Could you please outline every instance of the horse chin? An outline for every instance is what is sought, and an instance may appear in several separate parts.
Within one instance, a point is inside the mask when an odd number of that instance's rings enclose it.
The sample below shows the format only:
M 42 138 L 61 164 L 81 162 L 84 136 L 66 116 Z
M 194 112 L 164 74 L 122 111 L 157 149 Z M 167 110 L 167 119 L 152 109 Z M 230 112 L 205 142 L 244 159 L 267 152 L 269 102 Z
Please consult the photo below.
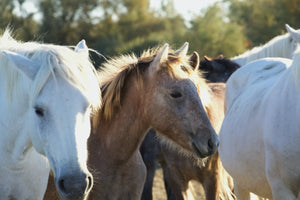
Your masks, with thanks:
M 64 194 L 58 190 L 57 190 L 59 195 L 61 199 L 62 200 L 87 200 L 88 196 L 88 193 L 86 193 L 82 195 L 66 194 L 68 195 Z

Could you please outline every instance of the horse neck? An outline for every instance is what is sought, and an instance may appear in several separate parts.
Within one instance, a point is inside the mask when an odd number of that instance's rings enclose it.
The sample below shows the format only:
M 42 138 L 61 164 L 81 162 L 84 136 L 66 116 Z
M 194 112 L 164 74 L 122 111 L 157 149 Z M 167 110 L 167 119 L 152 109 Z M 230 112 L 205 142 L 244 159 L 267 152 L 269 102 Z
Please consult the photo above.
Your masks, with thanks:
M 225 89 L 225 84 L 221 83 L 209 83 L 209 86 L 211 90 L 210 97 L 210 102 L 206 107 L 206 111 L 212 125 L 216 131 L 218 133 L 221 127 L 222 122 L 224 117 L 224 109 Z
M 113 115 L 111 119 L 107 119 L 100 118 L 98 122 L 97 129 L 93 131 L 90 137 L 89 142 L 89 148 L 92 151 L 101 152 L 100 159 L 103 160 L 103 164 L 114 163 L 119 163 L 126 162 L 137 152 L 142 141 L 145 136 L 146 132 L 150 127 L 149 126 L 144 119 L 143 115 L 143 111 L 142 102 L 139 98 L 144 96 L 140 94 L 136 87 L 136 83 L 130 83 L 133 87 L 129 88 L 126 92 L 124 90 L 124 95 L 122 99 L 122 105 Z
M 258 59 L 266 57 L 281 57 L 288 58 L 290 57 L 289 52 L 288 45 L 286 45 L 288 41 L 287 35 L 286 37 L 285 35 L 280 37 L 273 39 L 264 45 L 256 47 L 240 55 L 233 58 L 231 59 L 234 61 L 241 65 L 241 66 Z

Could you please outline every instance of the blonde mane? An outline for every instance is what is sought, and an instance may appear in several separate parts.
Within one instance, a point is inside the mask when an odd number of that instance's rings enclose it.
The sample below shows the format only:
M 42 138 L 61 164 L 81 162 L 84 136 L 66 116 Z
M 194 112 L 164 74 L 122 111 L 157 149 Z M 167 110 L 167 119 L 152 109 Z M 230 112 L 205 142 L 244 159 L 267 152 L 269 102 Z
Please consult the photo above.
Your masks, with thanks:
M 103 106 L 99 115 L 105 119 L 110 119 L 117 108 L 118 109 L 120 107 L 122 99 L 122 90 L 125 83 L 130 74 L 136 74 L 138 81 L 138 87 L 141 87 L 143 83 L 143 75 L 146 70 L 154 59 L 159 50 L 158 48 L 154 49 L 145 50 L 139 58 L 134 55 L 122 55 L 118 57 L 113 58 L 109 60 L 101 66 L 99 72 L 99 76 L 101 79 L 101 90 L 102 94 Z M 166 62 L 162 64 L 161 70 L 164 70 L 169 73 L 171 77 L 176 77 L 176 74 L 181 73 L 187 73 L 189 76 L 197 86 L 200 97 L 204 106 L 207 106 L 209 103 L 210 90 L 205 81 L 200 75 L 199 70 L 194 71 L 190 65 L 188 60 L 189 56 L 184 56 L 182 57 L 178 56 L 173 53 L 169 53 L 168 58 Z
M 9 30 L 6 30 L 0 39 L 0 58 L 2 64 L 0 66 L 0 73 L 5 73 L 7 80 L 6 90 L 7 98 L 11 99 L 13 98 L 17 98 L 21 90 L 28 89 L 30 104 L 35 99 L 43 88 L 50 76 L 55 77 L 60 76 L 82 92 L 96 110 L 100 105 L 101 98 L 98 78 L 95 70 L 91 62 L 84 56 L 67 47 L 50 44 L 43 44 L 35 42 L 24 42 L 26 43 L 19 42 L 13 39 Z M 28 78 L 26 77 L 14 67 L 12 63 L 1 53 L 4 49 L 10 51 L 17 53 L 26 57 L 38 64 L 37 73 L 32 83 L 29 83 Z

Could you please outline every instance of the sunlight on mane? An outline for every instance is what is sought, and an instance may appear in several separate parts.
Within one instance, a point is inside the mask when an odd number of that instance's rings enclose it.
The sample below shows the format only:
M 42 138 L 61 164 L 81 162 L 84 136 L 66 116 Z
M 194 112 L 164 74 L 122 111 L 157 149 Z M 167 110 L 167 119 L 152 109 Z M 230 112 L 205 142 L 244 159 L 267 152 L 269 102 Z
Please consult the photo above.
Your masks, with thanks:
M 82 91 L 94 108 L 97 109 L 100 105 L 101 96 L 98 82 L 99 82 L 96 72 L 91 62 L 84 56 L 67 47 L 50 44 L 43 44 L 35 42 L 27 42 L 23 43 L 15 40 L 11 37 L 11 31 L 7 29 L 0 39 L 0 51 L 7 50 L 15 52 L 28 58 L 37 63 L 40 68 L 39 68 L 31 87 L 28 82 L 27 78 L 20 73 L 12 64 L 9 60 L 5 58 L 2 53 L 0 57 L 2 64 L 0 69 L 1 73 L 6 73 L 9 80 L 6 90 L 8 98 L 17 98 L 20 93 L 20 90 L 24 90 L 24 87 L 32 91 L 30 98 L 31 104 L 38 95 L 44 86 L 50 76 L 54 77 L 58 75 L 66 80 L 75 87 Z M 23 86 L 25 82 L 27 85 Z

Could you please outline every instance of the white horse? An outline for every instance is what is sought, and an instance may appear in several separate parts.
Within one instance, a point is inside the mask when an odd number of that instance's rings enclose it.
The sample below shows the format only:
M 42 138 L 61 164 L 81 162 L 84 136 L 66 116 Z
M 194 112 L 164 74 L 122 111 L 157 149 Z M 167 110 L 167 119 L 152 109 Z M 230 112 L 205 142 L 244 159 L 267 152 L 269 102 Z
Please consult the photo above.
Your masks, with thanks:
M 265 44 L 261 46 L 255 47 L 252 49 L 242 54 L 235 57 L 231 58 L 231 60 L 237 63 L 241 66 L 242 66 L 250 62 L 261 58 L 270 57 L 278 57 L 289 58 L 291 59 L 299 41 L 298 42 L 298 38 L 300 33 L 300 28 L 299 30 L 295 30 L 288 25 L 286 23 L 286 28 L 288 32 L 286 34 L 277 36 L 275 37 Z
M 55 176 L 56 187 L 62 199 L 85 199 L 92 186 L 93 180 L 86 164 L 87 158 L 87 139 L 90 133 L 90 114 L 92 109 L 96 109 L 100 104 L 100 91 L 98 85 L 98 79 L 88 56 L 88 49 L 84 41 L 78 44 L 75 51 L 66 47 L 47 44 L 41 44 L 34 42 L 23 43 L 15 41 L 10 35 L 8 30 L 0 39 L 0 171 L 0 199 L 41 200 L 47 187 L 48 175 L 51 168 Z
M 300 128 L 299 124 L 300 116 L 300 50 L 299 46 L 295 52 L 293 60 L 281 58 L 267 58 L 252 62 L 239 69 L 229 78 L 226 88 L 226 103 L 227 111 L 220 132 L 220 143 L 219 152 L 221 160 L 225 168 L 234 179 L 235 193 L 238 199 L 245 200 L 250 199 L 249 191 L 260 196 L 276 200 L 300 200 Z

